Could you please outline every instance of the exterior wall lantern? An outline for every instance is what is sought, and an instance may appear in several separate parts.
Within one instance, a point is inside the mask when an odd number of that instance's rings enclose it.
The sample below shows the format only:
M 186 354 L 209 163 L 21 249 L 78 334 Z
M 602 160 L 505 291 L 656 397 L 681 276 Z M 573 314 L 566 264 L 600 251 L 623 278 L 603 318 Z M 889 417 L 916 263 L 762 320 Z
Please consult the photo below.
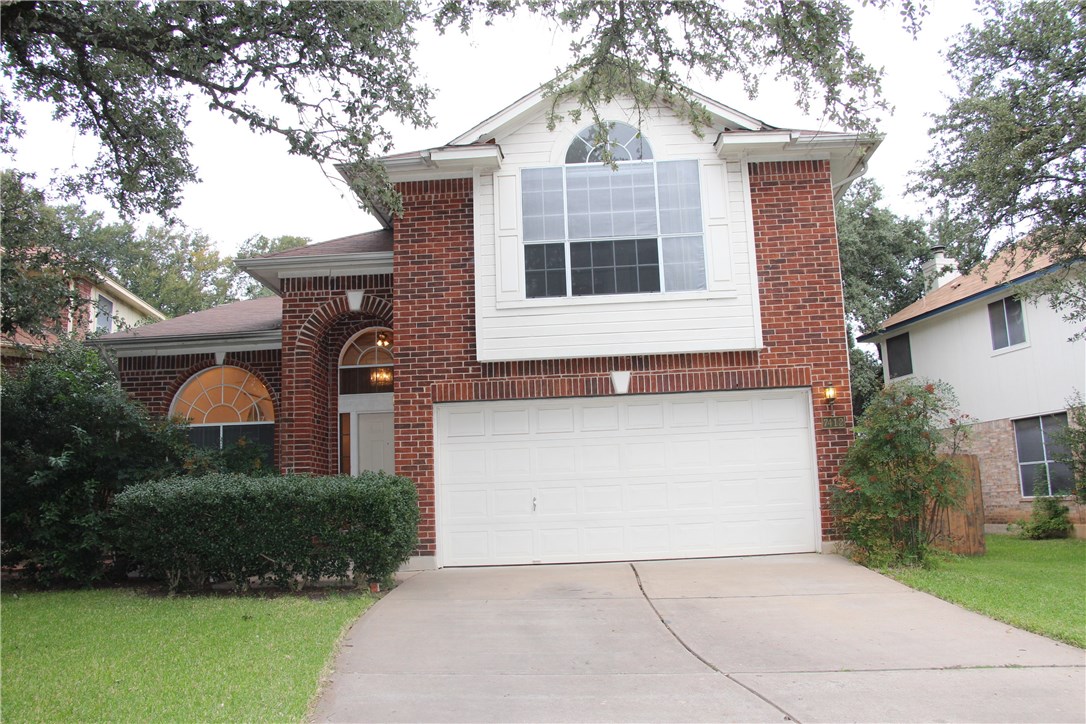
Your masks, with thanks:
M 837 397 L 837 391 L 835 386 L 826 386 L 824 389 L 824 398 L 827 404 L 831 409 L 836 401 Z

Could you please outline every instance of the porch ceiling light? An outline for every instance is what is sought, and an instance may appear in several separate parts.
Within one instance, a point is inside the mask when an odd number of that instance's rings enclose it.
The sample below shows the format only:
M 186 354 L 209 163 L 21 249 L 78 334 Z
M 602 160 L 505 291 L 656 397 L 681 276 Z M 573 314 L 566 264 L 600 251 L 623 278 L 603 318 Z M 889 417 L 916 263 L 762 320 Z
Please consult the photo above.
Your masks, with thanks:
M 391 341 L 388 334 L 385 332 L 378 332 L 376 336 L 376 346 L 383 348 L 387 348 L 391 345 Z

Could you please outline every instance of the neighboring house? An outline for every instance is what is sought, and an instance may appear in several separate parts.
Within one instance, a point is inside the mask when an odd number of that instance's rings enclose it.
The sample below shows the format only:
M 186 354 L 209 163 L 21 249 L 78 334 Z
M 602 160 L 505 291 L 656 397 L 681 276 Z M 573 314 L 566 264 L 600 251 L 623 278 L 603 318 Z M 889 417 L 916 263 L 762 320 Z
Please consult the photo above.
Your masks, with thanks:
M 81 337 L 98 333 L 106 334 L 145 323 L 162 321 L 166 318 L 163 313 L 112 279 L 102 276 L 96 282 L 81 277 L 69 282 L 86 303 L 62 318 L 59 327 L 63 334 Z M 31 336 L 21 331 L 17 331 L 12 337 L 0 336 L 0 353 L 5 367 L 18 364 L 21 360 L 40 355 L 49 345 L 58 341 L 58 334 L 48 334 L 44 338 Z
M 1074 487 L 1069 467 L 1056 461 L 1055 434 L 1068 424 L 1068 401 L 1077 392 L 1086 392 L 1086 345 L 1082 340 L 1068 341 L 1079 330 L 1044 302 L 1026 302 L 1015 297 L 1020 285 L 1058 269 L 1046 256 L 1027 264 L 1024 252 L 1012 250 L 997 257 L 986 270 L 975 270 L 967 275 L 941 274 L 925 297 L 886 320 L 878 331 L 859 337 L 859 341 L 878 344 L 884 364 L 884 378 L 889 382 L 914 378 L 947 381 L 955 390 L 961 411 L 969 415 L 970 431 L 969 451 L 979 455 L 986 523 L 1003 524 L 1029 516 L 1036 483 L 1045 494 L 1072 495 Z M 1075 523 L 1086 524 L 1086 507 L 1068 500 Z M 947 260 L 939 258 L 931 264 L 944 264 Z
M 417 567 L 640 559 L 817 551 L 833 534 L 827 501 L 852 429 L 848 360 L 833 202 L 862 171 L 879 141 L 853 134 L 781 130 L 706 98 L 712 123 L 698 134 L 664 105 L 639 115 L 628 105 L 606 107 L 618 168 L 602 165 L 588 124 L 567 119 L 548 129 L 549 100 L 538 90 L 443 146 L 382 159 L 403 201 L 402 217 L 370 203 L 385 229 L 237 262 L 278 296 L 233 304 L 105 338 L 118 355 L 123 383 L 155 413 L 185 415 L 206 444 L 215 445 L 252 434 L 271 440 L 281 470 L 320 473 L 392 470 L 417 482 L 422 512 Z

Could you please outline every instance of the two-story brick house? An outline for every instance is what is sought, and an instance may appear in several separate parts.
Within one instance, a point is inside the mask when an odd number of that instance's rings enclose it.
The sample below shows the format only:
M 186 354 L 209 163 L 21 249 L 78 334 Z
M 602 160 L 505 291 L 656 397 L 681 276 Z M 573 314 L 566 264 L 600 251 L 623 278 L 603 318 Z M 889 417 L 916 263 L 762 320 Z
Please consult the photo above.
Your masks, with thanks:
M 790 131 L 773 127 L 706 98 L 712 124 L 698 134 L 664 104 L 640 114 L 617 102 L 606 109 L 616 165 L 601 164 L 591 126 L 568 118 L 548 129 L 549 100 L 537 91 L 441 147 L 386 157 L 383 162 L 403 201 L 402 216 L 372 208 L 386 228 L 238 263 L 278 296 L 238 303 L 110 337 L 126 386 L 155 413 L 185 415 L 204 444 L 223 444 L 244 435 L 271 442 L 279 469 L 320 473 L 387 468 L 417 481 L 422 516 L 417 566 L 620 560 L 814 551 L 833 535 L 827 496 L 851 436 L 851 404 L 834 201 L 862 171 L 879 141 L 852 134 Z

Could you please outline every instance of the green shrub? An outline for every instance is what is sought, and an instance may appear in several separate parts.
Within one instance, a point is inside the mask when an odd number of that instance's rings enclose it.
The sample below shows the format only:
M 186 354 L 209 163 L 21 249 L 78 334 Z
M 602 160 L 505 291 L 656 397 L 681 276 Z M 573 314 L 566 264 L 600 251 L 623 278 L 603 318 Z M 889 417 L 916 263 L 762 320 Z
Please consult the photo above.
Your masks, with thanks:
M 1035 540 L 1068 538 L 1074 526 L 1069 517 L 1070 510 L 1059 497 L 1047 495 L 1048 485 L 1047 478 L 1040 476 L 1034 485 L 1034 498 L 1029 519 L 1009 524 L 1008 529 L 1021 538 Z
M 945 383 L 927 384 L 900 382 L 885 387 L 870 403 L 857 423 L 856 440 L 846 454 L 832 499 L 832 508 L 848 554 L 861 563 L 875 567 L 923 563 L 938 532 L 937 522 L 942 510 L 960 506 L 966 492 L 965 476 L 950 455 L 957 452 L 965 431 L 960 417 L 955 414 L 953 393 Z
M 358 477 L 313 477 L 298 475 L 267 477 L 219 474 L 196 477 L 182 477 L 132 486 L 116 497 L 113 512 L 119 548 L 140 564 L 145 573 L 165 579 L 173 592 L 183 584 L 197 588 L 209 581 L 232 581 L 237 588 L 246 588 L 254 578 L 297 589 L 322 577 L 344 579 L 353 574 L 358 582 L 390 576 L 417 546 L 418 507 L 415 486 L 409 479 L 382 473 L 367 472 Z
M 69 341 L 48 352 L 47 356 L 5 375 L 0 400 L 0 507 L 3 529 L 2 551 L 5 565 L 19 565 L 40 584 L 69 583 L 89 584 L 107 574 L 112 555 L 106 516 L 114 494 L 131 484 L 178 473 L 189 448 L 182 425 L 151 419 L 140 405 L 128 399 L 109 363 L 97 350 Z
M 272 457 L 271 452 L 267 447 L 250 441 L 245 436 L 233 443 L 218 449 L 193 447 L 183 464 L 185 474 L 189 476 L 199 476 L 220 473 L 237 473 L 252 476 L 265 476 L 278 474 L 271 462 Z
M 1071 471 L 1077 502 L 1086 503 L 1086 404 L 1081 393 L 1077 392 L 1067 401 L 1068 409 L 1068 425 L 1055 435 L 1055 460 L 1066 465 Z

